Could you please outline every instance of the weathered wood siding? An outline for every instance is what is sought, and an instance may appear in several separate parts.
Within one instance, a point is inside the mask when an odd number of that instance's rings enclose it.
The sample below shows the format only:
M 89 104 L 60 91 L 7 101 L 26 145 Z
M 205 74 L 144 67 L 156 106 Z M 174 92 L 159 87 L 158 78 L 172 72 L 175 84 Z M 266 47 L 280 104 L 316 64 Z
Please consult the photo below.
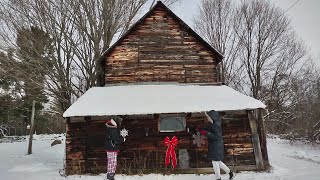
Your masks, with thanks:
M 233 166 L 234 165 L 238 166 L 241 165 L 254 165 L 256 164 L 253 150 L 253 146 L 251 136 L 251 131 L 247 114 L 243 112 L 241 113 L 228 114 L 223 120 L 222 123 L 223 134 L 226 154 L 225 161 L 228 164 Z
M 122 126 L 129 130 L 129 135 L 126 142 L 123 145 L 118 160 L 118 173 L 145 173 L 151 170 L 151 172 L 162 172 L 165 167 L 164 162 L 166 148 L 163 141 L 166 136 L 172 138 L 174 134 L 178 137 L 179 141 L 176 151 L 178 159 L 179 149 L 187 149 L 190 157 L 190 168 L 211 168 L 212 166 L 206 157 L 207 153 L 207 143 L 200 148 L 196 147 L 193 143 L 192 133 L 187 131 L 183 132 L 169 133 L 158 132 L 158 115 L 146 115 L 142 116 L 123 116 L 124 120 Z M 67 164 L 69 168 L 69 172 L 75 172 L 79 171 L 87 173 L 99 173 L 106 172 L 106 155 L 104 151 L 104 144 L 106 129 L 103 120 L 97 120 L 88 122 L 76 123 L 72 123 L 68 125 L 67 138 L 67 144 L 71 145 L 67 150 Z M 246 166 L 255 165 L 255 160 L 253 152 L 253 148 L 251 139 L 249 122 L 246 114 L 233 113 L 228 115 L 222 120 L 223 134 L 225 146 L 225 163 L 231 166 Z M 189 114 L 179 114 L 186 117 L 187 124 L 187 128 L 195 127 L 207 124 L 204 114 L 199 113 Z M 73 162 L 73 157 L 75 153 L 81 153 L 81 163 Z M 145 135 L 145 128 L 149 128 L 148 136 Z M 78 137 L 71 137 L 77 133 Z M 72 150 L 77 148 L 77 152 Z M 179 169 L 179 160 L 177 166 Z M 72 127 L 74 131 L 70 131 Z
M 205 43 L 171 12 L 158 2 L 156 7 L 151 11 L 139 22 L 106 53 L 101 62 L 104 72 L 102 80 L 100 85 L 109 84 L 165 82 L 209 84 L 220 84 L 219 63 L 222 57 Z M 176 151 L 179 160 L 179 149 L 187 149 L 190 158 L 189 162 L 190 170 L 183 169 L 183 173 L 203 168 L 207 168 L 208 172 L 212 173 L 212 164 L 207 159 L 207 144 L 199 148 L 193 144 L 192 131 L 169 133 L 158 132 L 158 123 L 159 115 L 143 115 L 139 116 L 123 116 L 123 126 L 129 130 L 129 136 L 123 145 L 118 160 L 117 173 L 145 173 L 150 172 L 154 173 L 167 171 L 171 168 L 165 169 L 164 162 L 166 148 L 163 141 L 166 136 L 171 138 L 175 135 L 180 139 Z M 103 118 L 94 117 L 85 119 L 73 118 L 67 123 L 66 156 L 66 174 L 100 173 L 106 172 L 106 154 L 104 150 L 104 144 L 106 132 Z M 230 166 L 240 167 L 247 170 L 256 169 L 256 164 L 249 120 L 245 111 L 228 112 L 222 121 L 223 135 L 225 146 L 225 163 Z M 186 117 L 187 129 L 208 123 L 204 115 L 200 113 L 181 114 Z M 258 130 L 263 131 L 262 127 L 258 122 Z M 148 127 L 148 136 L 144 133 Z M 175 173 L 179 170 L 179 162 Z M 264 158 L 267 162 L 267 153 Z
M 86 153 L 87 147 L 86 149 L 87 141 L 87 130 L 86 123 L 73 123 L 67 122 L 66 127 L 66 161 L 65 168 L 66 174 L 82 174 L 86 173 L 86 171 L 85 167 L 87 159 Z
M 123 38 L 119 44 L 109 53 L 105 56 L 105 83 L 126 83 L 149 82 L 168 82 L 191 83 L 215 83 L 220 81 L 217 65 L 219 60 L 216 54 L 203 45 L 197 38 L 189 34 L 187 30 L 183 27 L 179 21 L 175 19 L 162 8 L 158 7 L 148 16 L 133 30 Z

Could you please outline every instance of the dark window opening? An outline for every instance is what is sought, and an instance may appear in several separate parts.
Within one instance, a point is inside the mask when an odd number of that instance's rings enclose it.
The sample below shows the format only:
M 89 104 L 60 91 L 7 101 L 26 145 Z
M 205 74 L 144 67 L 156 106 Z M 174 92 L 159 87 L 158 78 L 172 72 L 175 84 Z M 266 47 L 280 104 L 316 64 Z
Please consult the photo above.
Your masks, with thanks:
M 185 131 L 186 127 L 186 121 L 185 117 L 169 116 L 160 116 L 159 123 L 159 131 L 162 132 L 178 132 Z

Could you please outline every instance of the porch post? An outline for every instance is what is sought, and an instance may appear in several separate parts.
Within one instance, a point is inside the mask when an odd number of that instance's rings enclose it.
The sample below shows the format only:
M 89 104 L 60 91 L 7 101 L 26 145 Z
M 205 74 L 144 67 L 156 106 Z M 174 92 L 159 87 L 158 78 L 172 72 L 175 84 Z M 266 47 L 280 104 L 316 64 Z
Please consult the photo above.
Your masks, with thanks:
M 260 143 L 259 136 L 257 129 L 257 121 L 254 115 L 253 110 L 249 111 L 247 111 L 247 113 L 251 130 L 252 141 L 253 145 L 254 152 L 256 164 L 257 169 L 259 170 L 263 170 L 264 168 L 264 163 L 263 159 L 262 154 Z

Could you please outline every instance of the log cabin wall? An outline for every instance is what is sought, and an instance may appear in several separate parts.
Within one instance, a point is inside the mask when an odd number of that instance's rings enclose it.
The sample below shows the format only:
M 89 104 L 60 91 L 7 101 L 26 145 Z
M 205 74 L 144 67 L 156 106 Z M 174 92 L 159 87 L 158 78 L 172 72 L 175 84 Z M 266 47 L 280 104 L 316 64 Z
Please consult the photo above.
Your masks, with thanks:
M 220 78 L 218 62 L 222 59 L 221 55 L 206 46 L 189 27 L 185 27 L 184 23 L 170 11 L 163 6 L 157 6 L 133 28 L 113 47 L 106 53 L 102 62 L 105 71 L 104 76 L 105 84 L 116 83 L 162 82 L 195 83 L 216 83 L 221 81 Z
M 167 135 L 170 139 L 175 135 L 179 138 L 179 143 L 176 149 L 178 163 L 177 168 L 183 171 L 187 169 L 181 169 L 179 161 L 179 149 L 186 149 L 189 155 L 189 168 L 194 170 L 189 172 L 202 172 L 198 169 L 207 168 L 208 172 L 212 172 L 211 163 L 206 159 L 207 151 L 207 141 L 202 147 L 198 147 L 192 143 L 194 139 L 192 136 L 194 127 L 207 125 L 207 121 L 203 113 L 189 113 L 187 114 L 175 114 L 178 116 L 182 116 L 186 117 L 186 131 L 173 133 L 163 132 L 158 132 L 158 123 L 159 115 L 124 116 L 122 126 L 129 130 L 129 136 L 124 144 L 118 158 L 118 173 L 132 174 L 153 172 L 154 173 L 162 173 L 171 169 L 166 169 L 164 164 L 165 154 L 167 148 L 164 144 L 164 139 Z M 67 168 L 68 174 L 78 174 L 89 173 L 98 174 L 106 171 L 106 154 L 104 150 L 104 143 L 106 132 L 106 128 L 102 119 L 98 119 L 85 122 L 69 123 L 67 133 Z M 244 112 L 233 112 L 226 115 L 222 121 L 224 144 L 225 142 L 225 163 L 230 166 L 242 167 L 248 167 L 255 166 L 255 162 L 248 118 Z M 74 162 L 75 154 L 81 154 L 80 162 Z
M 160 2 L 147 14 L 102 56 L 101 63 L 103 71 L 100 85 L 111 84 L 161 82 L 192 83 L 203 84 L 221 84 L 219 65 L 222 56 L 214 50 L 177 17 Z M 207 143 L 200 148 L 193 144 L 193 139 L 191 129 L 200 125 L 205 125 L 207 121 L 204 115 L 200 113 L 179 114 L 186 117 L 186 124 L 188 131 L 172 133 L 158 132 L 158 123 L 159 115 L 123 116 L 123 126 L 129 130 L 129 136 L 123 146 L 118 159 L 117 173 L 146 173 L 150 169 L 152 173 L 163 172 L 166 147 L 163 142 L 166 136 L 172 138 L 174 134 L 179 138 L 179 143 L 176 149 L 179 171 L 179 149 L 186 149 L 190 157 L 189 162 L 190 169 L 197 170 L 192 172 L 204 173 L 196 169 L 206 168 L 212 174 L 212 164 L 207 159 Z M 85 122 L 84 118 L 73 118 L 67 123 L 66 142 L 66 174 L 78 174 L 89 173 L 98 174 L 106 171 L 106 155 L 104 151 L 104 143 L 106 132 L 103 117 L 93 117 Z M 225 146 L 225 163 L 230 166 L 235 166 L 239 169 L 248 170 L 256 169 L 256 164 L 249 120 L 245 111 L 227 113 L 222 121 L 223 135 Z M 183 173 L 188 172 L 184 168 Z
M 85 165 L 86 165 L 87 158 L 86 154 L 87 146 L 87 130 L 86 123 L 82 122 L 72 122 L 74 123 L 67 122 L 66 125 L 66 156 L 65 171 L 67 175 L 78 174 L 82 174 L 86 173 Z
M 231 166 L 243 166 L 254 167 L 256 164 L 253 148 L 250 125 L 249 124 L 249 120 L 247 114 L 243 111 L 239 111 L 237 112 L 229 113 L 223 118 L 222 123 L 223 134 L 225 149 L 225 163 Z

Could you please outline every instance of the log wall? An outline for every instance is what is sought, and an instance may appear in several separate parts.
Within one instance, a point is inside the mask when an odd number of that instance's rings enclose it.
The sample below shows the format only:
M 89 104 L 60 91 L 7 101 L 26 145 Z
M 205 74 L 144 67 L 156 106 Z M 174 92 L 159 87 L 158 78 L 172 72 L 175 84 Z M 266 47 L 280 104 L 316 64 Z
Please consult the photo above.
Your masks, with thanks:
M 131 116 L 123 116 L 124 120 L 122 126 L 129 130 L 129 135 L 123 146 L 118 158 L 118 168 L 116 172 L 130 174 L 153 172 L 154 173 L 162 173 L 170 170 L 170 168 L 166 169 L 164 163 L 166 147 L 163 142 L 164 138 L 168 135 L 171 139 L 174 135 L 178 137 L 179 143 L 176 149 L 177 157 L 179 160 L 179 149 L 187 149 L 188 153 L 190 157 L 189 162 L 190 169 L 212 168 L 212 164 L 206 159 L 207 151 L 207 142 L 200 148 L 193 144 L 192 129 L 200 125 L 204 125 L 208 123 L 203 114 L 199 113 L 190 114 L 178 114 L 186 117 L 187 126 L 188 131 L 172 133 L 168 133 L 158 132 L 158 121 L 159 115 Z M 96 121 L 69 123 L 67 130 L 67 168 L 68 174 L 77 174 L 90 173 L 97 174 L 106 172 L 106 155 L 104 151 L 104 142 L 106 133 L 106 129 L 103 120 L 94 120 Z M 255 162 L 248 118 L 244 113 L 232 113 L 227 115 L 222 121 L 224 144 L 225 142 L 225 163 L 230 166 L 255 166 Z M 81 154 L 78 162 L 74 162 L 74 158 L 75 154 Z M 148 137 L 145 133 L 148 127 Z M 180 168 L 178 160 L 178 170 Z
M 104 72 L 101 85 L 110 84 L 164 82 L 210 84 L 221 84 L 219 63 L 222 57 L 209 47 L 178 18 L 162 5 L 158 5 L 143 18 L 104 55 L 101 62 Z M 158 123 L 159 115 L 127 116 L 123 116 L 123 127 L 129 130 L 129 136 L 123 146 L 118 159 L 117 173 L 140 174 L 150 172 L 160 174 L 171 169 L 165 168 L 164 163 L 166 148 L 163 141 L 166 136 L 172 138 L 175 134 L 179 140 L 176 152 L 179 159 L 179 149 L 187 149 L 189 156 L 189 169 L 179 169 L 179 160 L 176 172 L 196 172 L 192 170 L 206 168 L 212 173 L 212 165 L 207 159 L 207 143 L 200 148 L 193 144 L 193 130 L 198 126 L 208 123 L 204 115 L 200 113 L 179 114 L 186 117 L 188 131 L 172 133 L 158 132 Z M 92 119 L 72 118 L 67 122 L 66 141 L 66 174 L 75 174 L 91 173 L 96 174 L 106 172 L 106 154 L 104 150 L 104 144 L 106 129 L 102 118 Z M 223 135 L 225 146 L 225 163 L 230 166 L 240 167 L 247 170 L 256 168 L 256 164 L 248 116 L 244 110 L 240 112 L 228 112 L 222 121 Z M 148 130 L 148 136 L 145 135 Z
M 195 37 L 189 34 L 179 21 L 174 18 L 162 7 L 158 7 L 123 38 L 119 44 L 113 48 L 111 52 L 106 55 L 105 60 L 105 83 L 126 83 L 149 82 L 168 82 L 191 83 L 213 83 L 220 82 L 219 73 L 217 65 L 220 60 L 214 52 L 206 47 Z
M 73 123 L 67 122 L 66 127 L 66 158 L 65 171 L 67 175 L 72 174 L 82 174 L 86 173 L 86 162 L 87 158 L 86 153 L 87 147 L 86 149 L 87 141 L 87 130 L 86 123 L 79 122 L 77 123 Z

